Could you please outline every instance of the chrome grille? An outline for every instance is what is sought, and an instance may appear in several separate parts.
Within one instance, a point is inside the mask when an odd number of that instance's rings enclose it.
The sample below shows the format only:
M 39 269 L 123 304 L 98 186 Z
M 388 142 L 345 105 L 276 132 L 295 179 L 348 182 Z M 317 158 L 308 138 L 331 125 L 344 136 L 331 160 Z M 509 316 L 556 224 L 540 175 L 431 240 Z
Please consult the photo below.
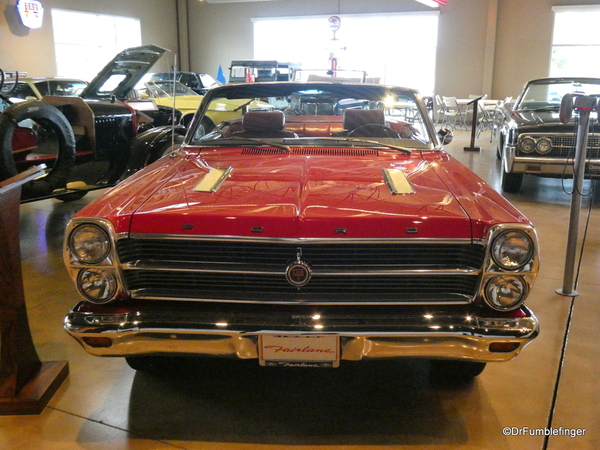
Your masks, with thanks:
M 483 245 L 464 243 L 388 243 L 303 243 L 278 241 L 269 242 L 172 239 L 129 239 L 118 240 L 118 252 L 124 275 L 125 282 L 133 297 L 266 303 L 357 304 L 405 304 L 466 303 L 472 301 L 477 292 L 485 253 Z M 312 278 L 308 284 L 299 289 L 289 284 L 285 277 L 286 268 L 300 256 L 312 268 Z
M 541 156 L 550 158 L 565 159 L 572 159 L 575 157 L 575 153 L 577 141 L 577 137 L 575 133 L 565 134 L 552 134 L 530 133 L 520 135 L 520 139 L 527 137 L 531 137 L 536 140 L 542 138 L 549 138 L 552 143 L 552 150 L 550 153 L 543 155 L 533 152 L 528 154 L 522 152 L 518 152 L 523 156 Z M 587 159 L 600 160 L 600 135 L 592 134 L 588 134 Z

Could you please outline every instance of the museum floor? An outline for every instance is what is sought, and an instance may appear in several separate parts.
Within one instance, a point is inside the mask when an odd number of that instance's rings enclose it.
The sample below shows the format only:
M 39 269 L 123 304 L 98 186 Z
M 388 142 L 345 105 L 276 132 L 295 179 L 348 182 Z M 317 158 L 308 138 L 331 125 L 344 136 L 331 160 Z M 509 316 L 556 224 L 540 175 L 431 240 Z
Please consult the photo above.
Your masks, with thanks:
M 600 199 L 594 201 L 576 297 L 564 297 L 554 292 L 563 285 L 570 198 L 560 181 L 526 177 L 522 194 L 506 196 L 536 224 L 541 244 L 541 269 L 528 303 L 541 321 L 541 335 L 512 362 L 490 364 L 471 386 L 461 388 L 441 387 L 429 383 L 426 361 L 347 363 L 334 370 L 272 370 L 259 367 L 255 361 L 235 362 L 216 360 L 204 369 L 194 366 L 161 376 L 137 373 L 122 360 L 89 356 L 62 329 L 62 317 L 79 298 L 63 266 L 61 252 L 63 231 L 70 216 L 100 193 L 69 204 L 50 199 L 21 206 L 21 251 L 28 316 L 36 349 L 42 361 L 68 360 L 71 373 L 40 415 L 0 416 L 0 450 L 241 449 L 413 449 L 600 449 L 600 393 L 598 327 L 600 320 Z M 489 133 L 484 133 L 478 141 L 481 152 L 464 152 L 471 133 L 460 131 L 447 150 L 499 190 L 498 161 L 489 146 Z M 563 434 L 568 430 L 585 434 L 576 437 L 534 435 L 548 426 Z M 581 228 L 586 222 L 587 210 L 582 213 Z

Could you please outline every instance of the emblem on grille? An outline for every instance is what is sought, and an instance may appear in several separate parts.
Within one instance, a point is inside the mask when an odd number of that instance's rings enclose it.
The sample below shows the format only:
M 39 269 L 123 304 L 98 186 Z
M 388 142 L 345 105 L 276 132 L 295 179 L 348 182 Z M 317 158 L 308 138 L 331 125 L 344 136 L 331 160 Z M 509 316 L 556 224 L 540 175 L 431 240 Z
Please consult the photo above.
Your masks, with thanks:
M 302 252 L 299 247 L 297 250 L 297 259 L 293 263 L 289 264 L 286 270 L 286 278 L 289 283 L 293 286 L 299 288 L 307 284 L 310 280 L 312 273 L 309 264 L 302 260 L 301 261 Z

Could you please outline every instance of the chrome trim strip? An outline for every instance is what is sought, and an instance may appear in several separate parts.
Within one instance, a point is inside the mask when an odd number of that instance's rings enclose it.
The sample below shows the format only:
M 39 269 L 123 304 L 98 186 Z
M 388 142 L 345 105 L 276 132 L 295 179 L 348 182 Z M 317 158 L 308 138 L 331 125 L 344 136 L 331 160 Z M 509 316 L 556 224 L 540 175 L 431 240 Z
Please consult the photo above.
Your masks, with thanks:
M 155 300 L 172 301 L 195 302 L 227 303 L 234 304 L 276 305 L 298 305 L 337 306 L 371 306 L 375 305 L 384 306 L 434 306 L 461 305 L 467 305 L 472 303 L 472 297 L 462 295 L 464 301 L 454 301 L 444 300 L 436 301 L 429 298 L 424 301 L 408 301 L 404 300 L 395 302 L 391 301 L 386 302 L 380 301 L 359 302 L 353 301 L 335 301 L 337 302 L 323 300 L 315 301 L 295 301 L 273 300 L 266 301 L 256 300 L 242 300 L 238 299 L 232 300 L 208 298 L 195 298 L 162 296 L 154 294 L 145 297 L 143 292 L 138 294 L 139 290 L 130 290 L 131 298 L 137 300 Z
M 128 238 L 135 239 L 163 239 L 186 240 L 197 240 L 218 241 L 233 242 L 246 241 L 256 243 L 271 243 L 276 242 L 298 244 L 309 243 L 326 244 L 368 244 L 375 243 L 379 244 L 388 243 L 392 244 L 401 243 L 454 244 L 472 244 L 473 240 L 469 238 L 441 239 L 437 238 L 356 238 L 358 239 L 347 238 L 270 238 L 247 236 L 242 237 L 238 236 L 220 235 L 188 235 L 137 233 L 130 233 Z
M 196 265 L 192 264 L 173 263 L 169 265 L 162 263 L 158 265 L 139 263 L 127 263 L 122 266 L 124 270 L 138 271 L 143 270 L 147 270 L 159 272 L 184 272 L 207 273 L 246 274 L 263 275 L 285 275 L 285 268 L 276 271 L 267 269 L 263 270 L 256 269 L 256 265 L 252 265 L 253 269 L 246 269 L 242 267 L 235 269 L 231 269 L 220 268 L 210 269 L 202 268 L 200 264 Z M 356 271 L 349 270 L 345 271 L 335 270 L 324 268 L 318 268 L 312 272 L 313 276 L 359 276 L 363 275 L 367 276 L 404 275 L 454 275 L 458 276 L 467 275 L 478 275 L 482 270 L 472 269 L 454 269 L 446 270 L 438 269 L 434 270 L 422 269 L 407 270 L 407 269 L 364 270 Z

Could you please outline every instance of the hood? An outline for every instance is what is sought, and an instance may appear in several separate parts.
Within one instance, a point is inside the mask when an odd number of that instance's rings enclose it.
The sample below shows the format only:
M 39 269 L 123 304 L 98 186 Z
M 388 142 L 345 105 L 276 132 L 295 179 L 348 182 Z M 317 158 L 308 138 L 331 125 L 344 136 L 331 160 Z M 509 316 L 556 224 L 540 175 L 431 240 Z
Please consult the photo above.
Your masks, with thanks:
M 573 132 L 576 125 L 575 119 L 577 119 L 576 113 L 568 124 L 562 124 L 559 118 L 559 111 L 538 111 L 516 110 L 511 114 L 519 129 L 519 132 L 526 131 L 535 132 L 540 128 L 540 132 L 551 133 L 560 133 Z
M 197 111 L 198 107 L 204 97 L 200 95 L 187 96 L 183 95 L 181 96 L 175 96 L 175 108 L 181 111 L 185 114 L 190 113 L 194 113 Z M 165 97 L 155 98 L 153 97 L 154 102 L 159 105 L 173 107 L 173 97 Z
M 367 150 L 366 156 L 356 155 L 364 149 L 323 149 L 334 156 L 295 154 L 265 154 L 267 150 L 249 148 L 232 150 L 215 149 L 204 153 L 204 158 L 191 158 L 181 162 L 171 178 L 152 194 L 132 215 L 129 232 L 140 233 L 234 236 L 264 238 L 471 238 L 470 218 L 436 172 L 439 162 L 425 161 L 417 151 L 410 156 Z M 384 174 L 384 168 L 408 183 L 394 194 Z M 219 186 L 218 174 L 227 174 Z
M 107 64 L 80 94 L 81 98 L 94 99 L 108 99 L 113 96 L 120 100 L 126 99 L 128 94 L 140 81 L 167 49 L 152 44 L 144 46 L 129 48 L 117 54 L 113 60 Z M 113 83 L 108 81 L 114 77 L 114 84 L 117 87 L 112 88 Z M 111 90 L 106 90 L 106 86 L 110 86 Z

